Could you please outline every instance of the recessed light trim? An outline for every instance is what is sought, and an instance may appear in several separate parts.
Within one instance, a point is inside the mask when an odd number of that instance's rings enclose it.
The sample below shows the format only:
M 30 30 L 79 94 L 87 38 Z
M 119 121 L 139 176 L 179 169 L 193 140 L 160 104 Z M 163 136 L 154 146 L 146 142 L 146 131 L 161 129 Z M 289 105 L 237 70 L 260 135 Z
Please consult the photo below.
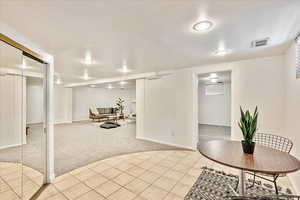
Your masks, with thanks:
M 193 25 L 193 29 L 198 32 L 202 32 L 211 30 L 212 26 L 213 28 L 213 22 L 211 21 L 206 20 L 198 22 Z

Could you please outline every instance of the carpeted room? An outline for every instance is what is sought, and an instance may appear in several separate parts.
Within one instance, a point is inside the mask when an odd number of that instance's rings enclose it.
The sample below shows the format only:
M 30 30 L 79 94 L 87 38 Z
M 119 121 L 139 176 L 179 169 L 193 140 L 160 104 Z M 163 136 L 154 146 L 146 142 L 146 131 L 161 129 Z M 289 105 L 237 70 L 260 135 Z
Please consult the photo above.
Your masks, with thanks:
M 55 110 L 54 143 L 54 161 L 55 175 L 58 176 L 77 168 L 99 160 L 113 156 L 129 153 L 136 152 L 154 150 L 166 150 L 175 149 L 173 147 L 152 142 L 136 139 L 135 106 L 135 81 L 127 81 L 123 86 L 119 82 L 103 84 L 92 86 L 65 88 L 56 83 L 55 91 Z M 36 169 L 40 170 L 40 163 L 36 163 L 39 159 L 35 159 L 38 155 L 42 147 L 34 142 L 39 136 L 42 126 L 36 118 L 32 123 L 28 123 L 28 150 L 30 146 L 37 150 L 29 153 L 25 154 L 27 163 Z M 98 120 L 94 120 L 90 119 L 89 112 L 89 108 L 114 108 L 119 98 L 123 100 L 123 108 L 122 112 L 125 118 L 106 118 Z M 118 128 L 106 129 L 99 127 L 108 121 L 112 121 L 121 125 Z M 1 157 L 9 157 L 14 150 L 7 149 L 6 151 L 1 151 Z M 28 94 L 31 98 L 41 98 L 31 92 Z M 30 107 L 30 113 L 36 113 L 38 107 L 36 104 L 34 112 Z

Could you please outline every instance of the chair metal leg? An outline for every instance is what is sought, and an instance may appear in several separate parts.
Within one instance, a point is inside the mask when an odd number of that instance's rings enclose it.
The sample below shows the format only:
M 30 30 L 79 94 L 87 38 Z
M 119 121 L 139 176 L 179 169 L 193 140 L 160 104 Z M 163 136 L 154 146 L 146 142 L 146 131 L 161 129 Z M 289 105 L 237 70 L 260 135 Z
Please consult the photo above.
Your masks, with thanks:
M 252 187 L 254 187 L 256 179 L 256 174 L 254 172 L 253 183 Z
M 275 187 L 276 195 L 280 194 L 279 193 L 278 190 L 277 181 L 276 183 L 278 176 L 279 178 L 279 175 L 275 175 L 274 177 L 274 181 L 273 182 Z
M 240 180 L 239 193 L 244 196 L 246 192 L 245 183 L 245 172 L 242 170 L 241 169 Z
M 278 190 L 276 181 L 274 181 L 275 191 L 276 191 L 276 195 L 278 195 Z

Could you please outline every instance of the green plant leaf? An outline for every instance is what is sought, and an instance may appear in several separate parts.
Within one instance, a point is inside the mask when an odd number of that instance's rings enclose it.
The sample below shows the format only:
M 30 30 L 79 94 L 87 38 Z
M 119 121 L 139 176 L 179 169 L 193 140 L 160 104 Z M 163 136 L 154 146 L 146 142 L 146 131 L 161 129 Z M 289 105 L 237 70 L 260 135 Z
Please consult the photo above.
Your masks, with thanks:
M 257 130 L 258 112 L 257 105 L 253 114 L 252 115 L 248 109 L 245 113 L 243 110 L 241 106 L 240 105 L 240 110 L 241 116 L 240 120 L 238 123 L 239 126 L 242 132 L 244 140 L 246 143 L 250 143 L 252 142 L 254 137 Z

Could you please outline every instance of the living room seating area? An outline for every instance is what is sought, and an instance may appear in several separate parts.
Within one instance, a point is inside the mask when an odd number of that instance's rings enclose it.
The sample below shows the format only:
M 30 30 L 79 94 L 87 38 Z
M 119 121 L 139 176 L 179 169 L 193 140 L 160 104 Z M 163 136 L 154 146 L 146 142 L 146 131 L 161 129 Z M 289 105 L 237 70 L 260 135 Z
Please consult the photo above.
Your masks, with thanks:
M 96 122 L 112 120 L 116 120 L 121 117 L 117 114 L 117 109 L 112 107 L 109 107 L 105 108 L 90 108 L 89 111 L 89 118 L 93 121 L 98 121 Z

